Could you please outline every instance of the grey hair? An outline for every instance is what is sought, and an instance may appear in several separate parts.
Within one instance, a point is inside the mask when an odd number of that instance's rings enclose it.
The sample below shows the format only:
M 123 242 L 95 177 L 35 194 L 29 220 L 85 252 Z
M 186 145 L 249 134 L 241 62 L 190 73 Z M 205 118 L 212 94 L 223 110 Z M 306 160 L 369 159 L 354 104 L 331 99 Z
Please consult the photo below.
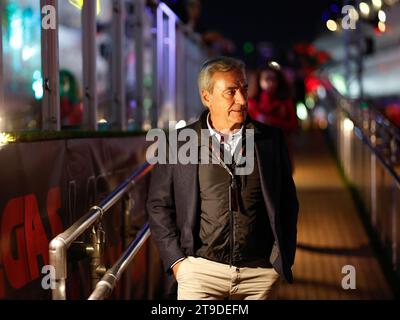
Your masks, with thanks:
M 201 96 L 202 91 L 205 90 L 212 92 L 214 84 L 212 80 L 212 76 L 217 72 L 241 71 L 241 72 L 245 73 L 245 66 L 244 62 L 238 59 L 224 56 L 220 56 L 206 61 L 202 66 L 198 78 L 198 84 L 200 95 Z

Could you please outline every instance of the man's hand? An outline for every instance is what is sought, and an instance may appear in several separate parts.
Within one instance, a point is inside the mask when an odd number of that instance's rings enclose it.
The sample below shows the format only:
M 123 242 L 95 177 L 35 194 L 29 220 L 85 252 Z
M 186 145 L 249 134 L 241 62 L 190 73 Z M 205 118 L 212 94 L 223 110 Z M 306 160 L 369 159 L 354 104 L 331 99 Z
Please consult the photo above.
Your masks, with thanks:
M 177 277 L 177 273 L 180 266 L 183 260 L 175 264 L 172 268 L 173 273 L 175 278 Z

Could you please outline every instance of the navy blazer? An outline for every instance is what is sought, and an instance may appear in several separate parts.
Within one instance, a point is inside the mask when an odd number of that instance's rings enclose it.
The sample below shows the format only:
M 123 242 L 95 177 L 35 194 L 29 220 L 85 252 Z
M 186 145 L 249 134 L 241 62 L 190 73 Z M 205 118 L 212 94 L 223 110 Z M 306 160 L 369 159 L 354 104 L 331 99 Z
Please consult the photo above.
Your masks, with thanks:
M 153 169 L 148 197 L 147 206 L 151 231 L 157 246 L 166 271 L 171 274 L 171 265 L 180 258 L 195 254 L 195 243 L 198 238 L 200 223 L 200 206 L 198 168 L 197 164 L 184 164 L 156 164 Z M 265 212 L 269 215 L 269 219 L 275 240 L 271 255 L 269 258 L 275 270 L 285 279 L 291 283 L 293 279 L 291 268 L 294 262 L 296 248 L 297 224 L 297 219 L 299 207 L 288 154 L 285 138 L 281 129 L 259 123 L 247 117 L 244 128 L 254 129 L 254 137 L 256 157 L 258 163 L 262 192 L 266 208 Z M 199 137 L 204 117 L 207 117 L 208 111 L 204 111 L 199 120 L 186 127 L 195 130 Z M 186 142 L 178 142 L 179 147 Z

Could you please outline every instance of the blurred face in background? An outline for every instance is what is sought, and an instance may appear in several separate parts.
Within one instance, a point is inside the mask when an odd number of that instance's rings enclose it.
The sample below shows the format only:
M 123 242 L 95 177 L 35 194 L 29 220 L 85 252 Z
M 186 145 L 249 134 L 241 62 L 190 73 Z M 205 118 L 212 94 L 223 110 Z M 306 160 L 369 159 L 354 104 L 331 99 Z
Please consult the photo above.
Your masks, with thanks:
M 266 91 L 271 94 L 275 94 L 277 92 L 278 86 L 278 81 L 276 73 L 271 70 L 265 70 L 261 72 L 260 77 L 259 84 L 262 90 Z
M 203 100 L 209 109 L 213 127 L 219 131 L 239 129 L 245 120 L 247 112 L 247 94 L 248 86 L 246 77 L 240 69 L 227 72 L 217 72 L 212 76 L 213 87 L 211 92 L 203 89 Z

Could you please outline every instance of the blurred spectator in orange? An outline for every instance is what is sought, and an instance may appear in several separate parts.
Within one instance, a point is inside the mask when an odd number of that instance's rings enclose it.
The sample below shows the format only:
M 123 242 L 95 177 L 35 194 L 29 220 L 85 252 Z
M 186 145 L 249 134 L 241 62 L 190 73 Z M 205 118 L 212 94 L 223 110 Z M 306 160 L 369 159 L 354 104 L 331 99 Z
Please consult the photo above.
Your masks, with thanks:
M 291 134 L 297 129 L 298 125 L 294 104 L 291 93 L 291 89 L 283 73 L 279 64 L 275 62 L 270 62 L 267 66 L 263 68 L 258 72 L 257 81 L 258 84 L 257 89 L 253 94 L 249 96 L 248 103 L 248 112 L 251 118 L 264 123 L 281 128 L 285 133 L 292 165 L 292 170 L 294 173 L 294 166 L 292 152 L 292 147 Z

